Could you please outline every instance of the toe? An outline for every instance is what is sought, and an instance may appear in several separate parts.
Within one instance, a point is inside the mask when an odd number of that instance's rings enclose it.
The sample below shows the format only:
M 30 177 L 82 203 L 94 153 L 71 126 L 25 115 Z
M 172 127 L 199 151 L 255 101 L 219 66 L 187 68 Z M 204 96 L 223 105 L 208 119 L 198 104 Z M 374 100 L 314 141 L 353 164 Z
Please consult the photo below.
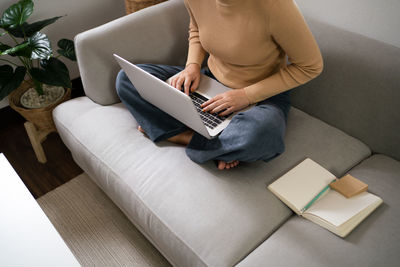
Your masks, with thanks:
M 231 162 L 230 162 L 226 165 L 229 165 L 230 168 L 232 168 L 236 167 L 239 163 L 240 162 L 236 160 Z
M 227 164 L 223 161 L 219 161 L 218 165 L 218 169 L 222 170 L 225 169 L 226 165 Z
M 147 137 L 147 134 L 146 133 L 141 126 L 137 126 L 139 127 L 137 129 L 143 134 Z

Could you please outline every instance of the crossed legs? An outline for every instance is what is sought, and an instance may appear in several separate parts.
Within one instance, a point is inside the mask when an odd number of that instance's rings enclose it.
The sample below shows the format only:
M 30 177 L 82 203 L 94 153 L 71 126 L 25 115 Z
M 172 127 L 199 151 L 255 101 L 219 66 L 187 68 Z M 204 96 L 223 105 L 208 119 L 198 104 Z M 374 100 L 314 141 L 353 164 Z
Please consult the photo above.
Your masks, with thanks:
M 146 134 L 152 141 L 156 142 L 164 140 L 186 146 L 186 153 L 191 160 L 198 163 L 203 163 L 209 160 L 216 160 L 219 169 L 228 169 L 236 167 L 241 161 L 248 162 L 260 160 L 268 161 L 282 153 L 284 149 L 284 145 L 283 140 L 286 124 L 284 113 L 278 106 L 270 101 L 264 101 L 244 112 L 236 114 L 226 129 L 216 138 L 209 140 L 189 129 L 184 125 L 172 117 L 141 98 L 136 89 L 129 80 L 125 73 L 122 70 L 118 75 L 116 83 L 117 92 L 121 100 L 132 114 L 140 126 L 138 128 L 141 132 Z M 183 69 L 183 67 L 147 64 L 138 66 L 160 79 L 165 80 Z

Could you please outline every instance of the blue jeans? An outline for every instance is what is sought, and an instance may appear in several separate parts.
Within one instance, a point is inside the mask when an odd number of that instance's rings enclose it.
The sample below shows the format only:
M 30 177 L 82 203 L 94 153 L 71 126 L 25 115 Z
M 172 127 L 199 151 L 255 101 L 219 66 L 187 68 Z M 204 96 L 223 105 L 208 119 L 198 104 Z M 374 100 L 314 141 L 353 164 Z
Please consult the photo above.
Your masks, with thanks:
M 287 115 L 290 108 L 289 91 L 287 91 L 263 101 L 245 112 L 240 112 L 234 116 L 228 126 L 216 137 L 210 140 L 195 132 L 193 137 L 186 148 L 186 153 L 189 158 L 197 163 L 203 163 L 210 160 L 222 160 L 226 162 L 230 162 L 236 160 L 243 162 L 251 162 L 260 160 L 269 161 L 284 152 L 284 138 L 286 126 Z M 167 139 L 189 129 L 185 125 L 148 102 L 141 97 L 124 72 L 121 70 L 118 75 L 116 81 L 116 86 L 117 92 L 121 100 L 131 113 L 152 141 L 156 142 Z M 173 66 L 149 64 L 138 64 L 139 67 L 162 80 L 165 80 L 183 70 L 185 67 L 177 66 Z M 202 69 L 202 73 L 212 78 L 215 78 L 207 67 Z

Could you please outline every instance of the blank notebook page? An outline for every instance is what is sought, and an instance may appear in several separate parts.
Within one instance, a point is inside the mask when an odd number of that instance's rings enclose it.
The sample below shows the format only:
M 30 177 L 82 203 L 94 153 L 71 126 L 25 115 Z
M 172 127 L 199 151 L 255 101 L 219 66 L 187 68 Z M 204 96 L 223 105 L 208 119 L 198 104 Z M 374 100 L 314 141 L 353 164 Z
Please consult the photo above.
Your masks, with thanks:
M 372 194 L 365 192 L 359 194 L 351 198 L 347 198 L 342 195 L 334 190 L 330 190 L 325 196 L 313 204 L 305 213 L 315 215 L 331 223 L 336 226 L 340 226 L 347 221 L 367 207 L 380 200 L 380 198 Z
M 334 175 L 312 160 L 307 158 L 302 162 L 278 179 L 269 186 L 269 188 L 272 192 L 276 192 L 288 202 L 292 204 L 299 211 L 304 207 L 336 177 Z

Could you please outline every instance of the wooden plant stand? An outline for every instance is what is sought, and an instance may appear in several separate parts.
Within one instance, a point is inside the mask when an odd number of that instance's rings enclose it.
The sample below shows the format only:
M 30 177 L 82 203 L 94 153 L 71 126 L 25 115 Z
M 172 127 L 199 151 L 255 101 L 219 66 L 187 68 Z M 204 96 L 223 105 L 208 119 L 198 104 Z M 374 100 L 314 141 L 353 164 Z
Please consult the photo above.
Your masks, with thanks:
M 37 158 L 40 163 L 46 163 L 47 159 L 42 146 L 42 142 L 46 140 L 48 135 L 52 132 L 56 132 L 56 129 L 38 130 L 36 126 L 31 122 L 28 121 L 24 123 L 24 126 L 28 135 L 30 141 L 35 154 Z
M 28 121 L 24 123 L 24 125 L 33 149 L 35 154 L 37 158 L 40 163 L 46 163 L 47 159 L 43 149 L 42 144 L 46 139 L 49 134 L 53 132 L 57 132 L 52 116 L 52 112 L 57 105 L 70 99 L 71 95 L 71 88 L 65 88 L 65 92 L 63 97 L 56 102 L 50 105 L 43 108 L 33 109 L 28 109 L 24 107 L 20 104 L 20 99 L 22 94 L 32 86 L 28 83 L 24 81 L 21 86 L 10 94 L 9 99 L 10 107 L 17 111 L 19 113 Z

